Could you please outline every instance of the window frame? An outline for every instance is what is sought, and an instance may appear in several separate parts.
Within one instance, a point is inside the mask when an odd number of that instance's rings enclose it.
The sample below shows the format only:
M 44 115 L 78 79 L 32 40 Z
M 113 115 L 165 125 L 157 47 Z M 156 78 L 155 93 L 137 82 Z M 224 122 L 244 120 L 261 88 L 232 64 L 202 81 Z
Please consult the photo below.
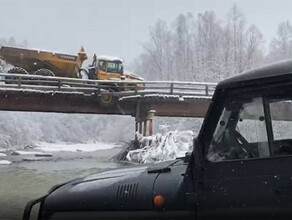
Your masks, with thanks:
M 98 70 L 100 70 L 106 72 L 107 72 L 107 63 L 106 62 L 108 61 L 102 60 L 98 60 Z M 99 68 L 101 67 L 100 62 L 103 62 L 104 64 L 104 69 Z
M 208 114 L 208 120 L 203 124 L 202 129 L 199 135 L 199 139 L 204 147 L 203 153 L 205 160 L 209 163 L 218 163 L 236 161 L 263 160 L 270 159 L 280 157 L 292 157 L 292 155 L 274 155 L 272 143 L 273 139 L 273 131 L 271 115 L 271 111 L 269 105 L 269 100 L 273 99 L 277 99 L 282 100 L 286 98 L 292 99 L 292 82 L 285 82 L 275 85 L 275 84 L 253 87 L 226 89 L 220 91 L 218 95 L 214 97 L 216 102 L 212 103 L 212 110 Z M 215 130 L 220 119 L 222 113 L 225 107 L 225 103 L 229 100 L 234 100 L 234 96 L 238 100 L 249 99 L 259 97 L 261 97 L 263 101 L 263 106 L 265 117 L 265 122 L 269 149 L 270 153 L 270 157 L 263 157 L 240 159 L 230 159 L 218 161 L 212 161 L 208 159 L 208 153 Z M 215 104 L 218 107 L 214 108 Z
M 117 74 L 122 74 L 121 70 L 120 72 L 119 69 L 120 65 L 122 65 L 122 63 L 121 62 L 113 61 L 107 61 L 107 65 L 108 69 L 107 67 L 107 72 L 109 72 Z M 117 65 L 116 71 L 115 72 L 111 71 L 109 71 L 109 64 L 111 63 L 115 63 L 113 64 Z

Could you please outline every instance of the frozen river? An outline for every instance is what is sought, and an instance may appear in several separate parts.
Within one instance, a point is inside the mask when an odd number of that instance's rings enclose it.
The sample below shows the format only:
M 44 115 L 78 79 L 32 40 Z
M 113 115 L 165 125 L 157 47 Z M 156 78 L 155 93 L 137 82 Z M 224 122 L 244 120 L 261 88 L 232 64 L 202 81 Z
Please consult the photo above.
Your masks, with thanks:
M 101 147 L 102 150 L 95 149 L 91 143 L 87 148 L 93 151 L 84 151 L 86 146 L 77 147 L 73 145 L 70 152 L 68 149 L 62 149 L 68 151 L 49 151 L 48 156 L 37 156 L 23 153 L 19 155 L 11 155 L 11 152 L 6 152 L 7 156 L 4 159 L 14 162 L 9 165 L 0 165 L 0 220 L 13 219 L 21 219 L 25 204 L 30 200 L 38 197 L 46 193 L 53 185 L 64 182 L 71 179 L 84 176 L 98 172 L 103 170 L 125 166 L 125 164 L 111 162 L 108 160 L 122 149 L 119 147 L 109 148 Z M 61 150 L 65 145 L 58 146 Z M 49 148 L 53 150 L 53 146 L 48 145 Z M 84 149 L 80 150 L 81 147 L 85 147 Z M 29 152 L 33 150 L 25 150 Z

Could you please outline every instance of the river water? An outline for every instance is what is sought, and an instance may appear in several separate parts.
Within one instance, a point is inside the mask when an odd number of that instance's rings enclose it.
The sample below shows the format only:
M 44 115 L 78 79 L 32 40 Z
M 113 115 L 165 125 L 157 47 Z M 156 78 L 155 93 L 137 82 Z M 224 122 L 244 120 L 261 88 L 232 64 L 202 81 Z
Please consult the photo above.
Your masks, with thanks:
M 38 161 L 28 160 L 22 155 L 14 156 L 10 155 L 6 158 L 14 162 L 10 165 L 6 166 L 0 166 L 0 220 L 13 219 L 21 219 L 25 205 L 30 200 L 41 196 L 47 192 L 53 185 L 60 183 L 79 177 L 85 176 L 108 169 L 125 166 L 125 164 L 115 162 L 111 162 L 108 160 L 122 149 L 120 148 L 112 148 L 114 149 L 100 150 L 92 152 L 61 152 L 53 153 L 52 157 L 42 158 Z

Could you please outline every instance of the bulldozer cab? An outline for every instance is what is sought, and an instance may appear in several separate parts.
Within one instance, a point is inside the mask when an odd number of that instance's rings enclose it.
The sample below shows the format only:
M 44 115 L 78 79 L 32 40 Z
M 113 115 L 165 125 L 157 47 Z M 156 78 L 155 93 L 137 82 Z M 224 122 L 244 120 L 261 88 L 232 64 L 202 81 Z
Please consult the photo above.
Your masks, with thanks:
M 123 60 L 119 58 L 115 57 L 102 56 L 96 57 L 96 55 L 94 55 L 93 62 L 92 66 L 96 69 L 96 75 L 98 80 L 106 80 L 121 79 L 121 77 L 123 74 Z

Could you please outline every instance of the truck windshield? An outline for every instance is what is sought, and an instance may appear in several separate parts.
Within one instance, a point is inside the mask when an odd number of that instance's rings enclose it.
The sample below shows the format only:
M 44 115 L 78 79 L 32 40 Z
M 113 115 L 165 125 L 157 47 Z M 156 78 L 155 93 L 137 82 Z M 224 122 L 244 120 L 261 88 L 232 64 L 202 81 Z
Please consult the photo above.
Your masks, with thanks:
M 108 61 L 108 72 L 117 73 L 123 73 L 122 63 L 120 62 L 118 62 Z

